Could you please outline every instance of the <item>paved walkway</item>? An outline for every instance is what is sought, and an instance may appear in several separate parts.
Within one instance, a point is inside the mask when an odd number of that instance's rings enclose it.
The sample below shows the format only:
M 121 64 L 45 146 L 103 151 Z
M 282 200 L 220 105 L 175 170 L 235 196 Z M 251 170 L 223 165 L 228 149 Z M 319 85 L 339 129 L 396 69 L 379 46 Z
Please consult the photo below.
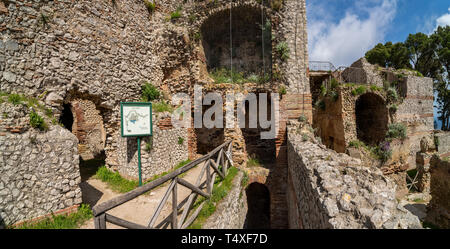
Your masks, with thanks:
M 170 183 L 170 180 L 161 186 L 156 188 L 149 192 L 123 204 L 107 212 L 108 214 L 142 225 L 147 226 L 160 201 L 163 197 Z M 84 195 L 86 196 L 84 201 L 92 206 L 104 202 L 122 194 L 115 192 L 108 188 L 107 184 L 97 179 L 91 178 L 80 184 Z M 194 184 L 204 164 L 202 163 L 187 171 L 186 175 L 182 178 L 193 184 Z M 172 199 L 169 195 L 169 198 L 161 212 L 155 225 L 157 225 L 172 213 Z M 178 204 L 190 195 L 191 190 L 179 184 L 177 186 L 177 198 Z M 94 222 L 92 218 L 84 224 L 80 229 L 94 229 Z M 107 229 L 112 229 L 123 228 L 107 222 L 106 225 Z M 203 179 L 207 179 L 204 175 Z

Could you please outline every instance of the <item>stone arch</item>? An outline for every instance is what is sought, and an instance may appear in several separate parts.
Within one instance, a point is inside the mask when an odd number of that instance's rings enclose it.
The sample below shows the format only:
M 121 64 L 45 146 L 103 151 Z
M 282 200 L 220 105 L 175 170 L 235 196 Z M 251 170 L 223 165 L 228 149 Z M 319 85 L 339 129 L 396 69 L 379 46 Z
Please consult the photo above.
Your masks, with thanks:
M 106 109 L 101 106 L 102 101 L 100 97 L 80 92 L 74 89 L 68 91 L 60 108 L 61 112 L 59 119 L 60 123 L 74 134 L 79 139 L 78 148 L 78 152 L 82 160 L 100 159 L 104 160 L 105 158 L 106 137 L 105 116 Z
M 246 193 L 248 206 L 248 210 L 244 226 L 244 228 L 249 229 L 270 228 L 270 218 L 271 220 L 270 211 L 270 204 L 271 206 L 270 197 L 270 193 L 268 188 L 263 184 L 256 182 L 252 182 L 246 189 Z
M 271 32 L 271 28 L 263 34 L 261 28 L 266 22 L 271 20 L 271 12 L 265 7 L 261 8 L 262 5 L 248 2 L 242 3 L 235 3 L 232 8 L 231 31 L 233 49 L 230 49 L 230 5 L 223 6 L 210 10 L 206 16 L 201 21 L 199 26 L 202 36 L 202 46 L 206 61 L 207 68 L 209 72 L 219 69 L 225 68 L 229 70 L 231 67 L 231 57 L 233 62 L 232 64 L 233 71 L 242 73 L 245 77 L 253 74 L 262 75 L 262 72 L 271 72 L 272 64 L 272 50 L 271 33 L 267 36 L 267 32 Z M 264 17 L 260 16 L 263 10 Z
M 357 138 L 367 144 L 376 145 L 380 142 L 384 140 L 387 131 L 388 121 L 389 121 L 388 112 L 385 101 L 382 97 L 374 93 L 367 93 L 362 95 L 356 100 L 355 107 L 355 114 L 356 124 Z

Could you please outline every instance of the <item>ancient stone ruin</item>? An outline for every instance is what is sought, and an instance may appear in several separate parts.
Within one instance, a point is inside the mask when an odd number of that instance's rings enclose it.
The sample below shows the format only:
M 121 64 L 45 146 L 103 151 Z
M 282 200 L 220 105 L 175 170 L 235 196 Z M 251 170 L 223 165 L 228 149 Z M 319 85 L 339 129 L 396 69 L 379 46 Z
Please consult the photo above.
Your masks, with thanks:
M 431 194 L 430 222 L 448 227 L 448 173 L 445 169 L 450 145 L 447 133 L 435 134 L 433 127 L 433 92 L 432 79 L 416 76 L 406 72 L 394 72 L 371 65 L 364 58 L 342 71 L 312 72 L 308 61 L 306 6 L 305 0 L 293 1 L 271 0 L 204 1 L 180 0 L 148 1 L 136 0 L 96 1 L 16 1 L 0 1 L 0 225 L 12 226 L 54 213 L 70 213 L 86 200 L 87 162 L 100 161 L 110 170 L 129 180 L 138 179 L 137 138 L 121 136 L 120 102 L 142 102 L 144 84 L 151 84 L 161 93 L 159 99 L 153 101 L 153 136 L 144 138 L 140 145 L 143 182 L 173 169 L 184 160 L 194 160 L 227 141 L 232 141 L 233 163 L 241 170 L 233 182 L 233 188 L 217 207 L 215 213 L 205 221 L 203 228 L 422 228 L 421 221 L 400 203 L 408 193 L 407 172 L 417 169 L 418 190 Z M 225 99 L 227 94 L 255 94 L 258 105 L 252 106 L 246 102 L 242 106 L 247 116 L 263 107 L 269 110 L 268 119 L 278 113 L 277 136 L 272 139 L 260 139 L 264 127 L 249 128 L 247 117 L 245 127 L 218 128 L 174 127 L 171 112 L 180 106 L 170 104 L 175 93 L 186 93 L 194 104 L 195 85 L 202 86 L 202 97 L 215 91 Z M 406 128 L 406 137 L 392 137 L 388 144 L 390 156 L 384 159 L 371 157 L 370 152 L 355 147 L 355 140 L 380 149 L 394 123 Z M 266 106 L 261 106 L 259 100 L 264 92 L 270 97 Z M 205 114 L 212 104 L 202 103 L 201 114 Z M 279 96 L 279 105 L 272 104 L 273 96 Z M 237 103 L 230 108 L 237 111 Z

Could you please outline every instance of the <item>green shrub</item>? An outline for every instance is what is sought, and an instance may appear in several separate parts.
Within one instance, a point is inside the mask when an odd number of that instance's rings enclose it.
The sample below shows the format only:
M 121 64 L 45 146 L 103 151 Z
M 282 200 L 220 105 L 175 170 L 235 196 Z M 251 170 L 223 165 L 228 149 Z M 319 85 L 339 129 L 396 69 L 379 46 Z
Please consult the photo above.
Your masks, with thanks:
M 396 123 L 392 124 L 389 124 L 388 126 L 388 130 L 386 136 L 389 138 L 396 138 L 405 139 L 407 134 L 407 129 L 405 125 L 401 123 Z
M 178 137 L 178 144 L 181 145 L 184 143 L 184 138 L 180 137 Z
M 318 100 L 317 102 L 316 100 L 315 107 L 317 108 L 321 108 L 319 109 L 324 110 L 326 109 L 326 105 L 324 100 Z
M 153 142 L 149 141 L 145 143 L 145 151 L 150 152 L 152 149 L 152 143 Z
M 303 114 L 301 114 L 298 119 L 299 122 L 303 122 L 302 123 L 307 121 L 308 120 L 306 116 Z
M 366 87 L 367 86 L 361 85 L 351 91 L 352 95 L 355 96 L 361 95 L 365 93 L 366 93 L 367 90 Z
M 395 113 L 397 111 L 398 107 L 396 104 L 393 104 L 389 106 L 389 110 L 391 113 Z
M 326 96 L 327 94 L 327 89 L 325 85 L 323 83 L 320 87 L 320 93 L 322 97 Z
M 386 92 L 387 92 L 387 97 L 389 101 L 393 102 L 398 100 L 398 95 L 396 89 L 392 87 L 389 87 Z
M 157 88 L 151 84 L 147 82 L 141 87 L 142 93 L 142 101 L 147 102 L 148 102 L 159 99 L 161 94 Z
M 332 100 L 336 102 L 339 98 L 339 94 L 338 93 L 336 90 L 333 90 L 329 92 L 329 96 L 330 96 Z
M 285 95 L 287 92 L 286 87 L 284 86 L 280 86 L 278 91 L 281 95 Z
M 48 130 L 48 127 L 44 119 L 39 115 L 35 112 L 33 111 L 29 113 L 30 120 L 30 124 L 33 128 L 37 128 L 41 130 L 42 131 Z
M 287 43 L 283 41 L 278 44 L 277 43 L 276 50 L 280 56 L 280 58 L 284 61 L 288 59 L 289 57 L 290 50 Z
M 331 89 L 335 89 L 339 86 L 339 82 L 334 78 L 332 78 L 330 82 L 330 87 Z

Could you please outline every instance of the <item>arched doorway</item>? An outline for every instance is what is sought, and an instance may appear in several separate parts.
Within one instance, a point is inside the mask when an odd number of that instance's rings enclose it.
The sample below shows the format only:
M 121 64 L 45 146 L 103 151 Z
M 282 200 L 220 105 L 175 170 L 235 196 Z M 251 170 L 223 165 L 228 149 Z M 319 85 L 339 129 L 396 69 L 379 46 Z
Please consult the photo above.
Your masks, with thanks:
M 362 95 L 357 99 L 355 107 L 355 111 L 357 134 L 357 138 L 365 143 L 369 145 L 377 145 L 384 140 L 387 131 L 388 119 L 388 110 L 386 106 L 385 101 L 379 95 L 372 93 L 367 93 Z
M 208 72 L 210 73 L 216 70 L 223 69 L 230 70 L 232 65 L 233 72 L 239 72 L 246 78 L 251 75 L 260 75 L 271 72 L 272 50 L 271 22 L 267 13 L 259 8 L 244 5 L 242 6 L 233 7 L 231 11 L 232 15 L 230 17 L 230 10 L 228 9 L 215 13 L 208 17 L 203 23 L 201 27 L 202 39 L 202 44 L 205 54 Z
M 270 228 L 270 193 L 268 189 L 265 185 L 260 183 L 254 182 L 249 185 L 246 190 L 248 210 L 244 226 L 244 228 L 249 229 L 253 229 Z

